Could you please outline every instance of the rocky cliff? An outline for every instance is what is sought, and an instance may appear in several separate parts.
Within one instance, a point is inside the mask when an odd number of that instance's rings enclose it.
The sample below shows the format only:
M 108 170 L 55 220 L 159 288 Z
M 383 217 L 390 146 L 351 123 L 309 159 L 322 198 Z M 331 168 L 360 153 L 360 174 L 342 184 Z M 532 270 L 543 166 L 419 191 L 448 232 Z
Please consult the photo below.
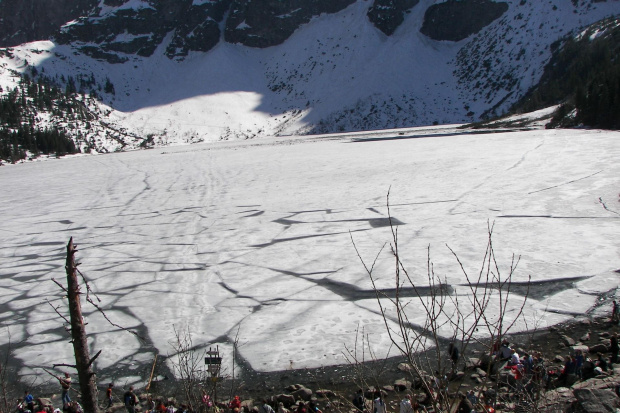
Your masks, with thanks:
M 138 1 L 120 0 L 53 0 L 42 2 L 31 0 L 6 0 L 0 2 L 0 15 L 4 24 L 0 32 L 0 46 L 10 46 L 30 41 L 54 38 L 58 43 L 74 45 L 87 55 L 113 63 L 123 63 L 132 55 L 149 57 L 163 44 L 168 58 L 182 58 L 192 51 L 205 52 L 213 48 L 222 38 L 229 43 L 239 43 L 250 47 L 263 48 L 283 43 L 301 26 L 322 14 L 336 13 L 353 4 L 357 0 L 267 0 L 258 2 L 249 0 L 142 0 Z M 422 32 L 433 39 L 458 40 L 477 32 L 497 18 L 508 9 L 506 3 L 497 3 L 490 0 L 453 0 L 431 7 L 427 11 Z M 390 36 L 403 24 L 406 15 L 420 0 L 374 0 L 369 4 L 367 18 L 377 29 Z
M 454 0 L 450 0 L 446 2 L 433 5 L 428 8 L 425 14 L 424 24 L 421 29 L 422 33 L 435 40 L 439 40 L 458 41 L 478 32 L 491 23 L 503 15 L 508 9 L 508 4 L 504 2 L 496 2 L 489 0 L 468 0 L 464 1 Z
M 0 5 L 0 47 L 13 46 L 36 40 L 46 39 L 53 35 L 61 26 L 67 22 L 89 13 L 97 4 L 99 0 L 1 0 Z

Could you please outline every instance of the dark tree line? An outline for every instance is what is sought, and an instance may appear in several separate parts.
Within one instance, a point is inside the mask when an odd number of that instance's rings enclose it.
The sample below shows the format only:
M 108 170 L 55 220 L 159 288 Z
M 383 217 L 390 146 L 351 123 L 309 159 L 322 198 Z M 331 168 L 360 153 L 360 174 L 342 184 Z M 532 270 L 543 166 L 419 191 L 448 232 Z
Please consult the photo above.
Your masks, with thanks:
M 79 120 L 88 122 L 94 118 L 82 101 L 77 98 L 74 79 L 68 78 L 64 89 L 44 76 L 38 76 L 36 80 L 32 80 L 28 75 L 23 75 L 19 85 L 0 98 L 0 159 L 13 163 L 21 159 L 25 159 L 28 152 L 33 155 L 48 154 L 55 154 L 60 155 L 79 152 L 74 142 L 66 132 L 56 126 L 42 127 L 38 126 L 38 117 L 43 113 L 69 121 Z
M 513 110 L 527 112 L 558 104 L 563 104 L 554 117 L 553 126 L 574 126 L 580 124 L 591 127 L 611 129 L 620 129 L 620 30 L 619 19 L 609 19 L 598 23 L 578 38 L 571 37 L 562 42 L 556 42 L 552 47 L 554 51 L 552 59 L 547 66 L 539 84 L 528 93 L 523 100 L 516 105 Z M 569 116 L 575 110 L 576 116 Z
M 37 129 L 27 126 L 23 126 L 16 129 L 3 127 L 0 128 L 0 159 L 13 163 L 26 158 L 26 150 L 34 155 L 55 153 L 57 155 L 69 154 L 78 152 L 74 142 L 67 134 L 55 128 L 47 129 Z

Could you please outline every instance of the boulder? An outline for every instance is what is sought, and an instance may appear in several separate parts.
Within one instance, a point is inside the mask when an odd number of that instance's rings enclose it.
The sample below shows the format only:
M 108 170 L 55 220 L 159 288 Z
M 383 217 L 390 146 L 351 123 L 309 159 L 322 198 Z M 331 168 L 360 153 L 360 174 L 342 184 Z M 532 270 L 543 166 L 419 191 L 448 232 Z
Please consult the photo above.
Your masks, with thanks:
M 52 406 L 52 404 L 51 399 L 47 398 L 39 398 L 38 401 L 40 404 L 47 407 L 48 406 Z
M 589 347 L 588 352 L 592 354 L 595 354 L 599 352 L 604 353 L 605 353 L 608 351 L 608 347 L 605 345 L 601 343 L 594 345 Z
M 419 32 L 434 40 L 460 41 L 473 34 L 477 33 L 500 17 L 510 8 L 506 2 L 496 2 L 489 0 L 470 0 L 466 1 L 451 1 L 434 4 L 427 8 L 424 17 L 424 22 Z
M 589 341 L 590 339 L 590 334 L 589 332 L 587 333 L 582 336 L 581 335 L 580 341 L 585 342 Z
M 570 337 L 566 335 L 562 335 L 561 338 L 560 338 L 563 344 L 569 347 L 575 345 L 575 340 Z
M 589 347 L 585 345 L 574 345 L 576 346 L 571 346 L 571 350 L 574 355 L 578 350 L 585 354 L 589 352 Z
M 296 401 L 295 396 L 288 394 L 278 394 L 277 396 L 276 394 L 276 399 L 278 402 L 282 402 L 285 406 L 289 406 L 294 405 Z
M 407 363 L 401 363 L 397 366 L 398 370 L 405 372 L 411 372 L 413 369 L 411 365 Z
M 301 388 L 291 393 L 297 400 L 310 401 L 313 393 L 312 390 L 304 387 Z
M 286 387 L 286 391 L 291 392 L 293 392 L 302 388 L 304 388 L 304 386 L 300 384 L 293 384 Z
M 394 388 L 400 391 L 408 390 L 412 388 L 412 382 L 409 381 L 403 378 L 403 379 L 396 380 L 394 383 Z
M 324 398 L 335 397 L 335 393 L 333 391 L 326 389 L 320 389 L 315 392 L 318 398 L 319 397 Z
M 472 369 L 477 367 L 480 366 L 481 362 L 481 359 L 473 357 L 470 357 L 466 359 L 465 363 L 466 369 Z
M 620 407 L 620 399 L 612 390 L 606 389 L 575 389 L 573 393 L 577 400 L 572 405 L 573 411 L 585 413 L 595 413 L 616 412 L 616 409 Z

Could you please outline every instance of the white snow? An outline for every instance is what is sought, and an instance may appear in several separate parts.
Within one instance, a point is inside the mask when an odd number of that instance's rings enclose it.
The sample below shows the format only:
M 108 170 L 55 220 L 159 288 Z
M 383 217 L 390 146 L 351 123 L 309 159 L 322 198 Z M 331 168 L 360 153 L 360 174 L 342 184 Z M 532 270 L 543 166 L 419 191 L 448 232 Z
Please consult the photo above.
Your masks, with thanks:
M 400 221 L 399 236 L 402 257 L 415 281 L 425 284 L 427 248 L 430 244 L 434 270 L 466 300 L 465 280 L 447 245 L 456 252 L 468 272 L 477 274 L 487 241 L 487 222 L 494 223 L 494 247 L 502 272 L 509 267 L 513 254 L 522 257 L 513 281 L 523 283 L 531 276 L 534 285 L 518 329 L 549 326 L 596 309 L 596 298 L 601 294 L 614 294 L 620 283 L 620 206 L 618 199 L 620 133 L 591 130 L 543 130 L 481 134 L 448 126 L 298 138 L 270 138 L 249 142 L 225 142 L 63 159 L 1 167 L 0 234 L 1 326 L 10 326 L 11 341 L 31 344 L 14 355 L 25 364 L 19 374 L 28 374 L 38 367 L 70 360 L 70 347 L 61 321 L 47 302 L 63 306 L 62 292 L 50 279 L 64 280 L 64 248 L 70 236 L 78 245 L 80 266 L 113 321 L 143 333 L 154 347 L 143 348 L 135 336 L 112 329 L 95 310 L 84 304 L 93 350 L 104 349 L 96 364 L 101 379 L 116 378 L 120 368 L 129 367 L 133 383 L 142 383 L 155 353 L 170 354 L 174 328 L 191 327 L 193 343 L 200 349 L 218 345 L 225 354 L 226 369 L 232 370 L 232 344 L 238 332 L 240 354 L 255 370 L 270 371 L 341 364 L 346 347 L 351 349 L 360 330 L 371 334 L 370 345 L 379 357 L 387 355 L 390 345 L 368 279 L 352 245 L 351 237 L 366 260 L 372 260 L 391 235 L 385 225 L 387 191 L 391 191 L 391 214 Z M 392 257 L 384 250 L 374 270 L 379 288 L 393 288 Z M 522 293 L 515 293 L 511 308 L 519 306 Z
M 108 77 L 115 86 L 116 95 L 105 95 L 105 103 L 111 112 L 101 120 L 138 136 L 154 135 L 157 145 L 303 134 L 322 121 L 328 131 L 402 127 L 475 121 L 489 108 L 499 103 L 498 112 L 502 112 L 538 81 L 550 56 L 550 44 L 572 31 L 617 13 L 617 2 L 574 5 L 570 2 L 556 0 L 543 4 L 510 0 L 507 13 L 478 34 L 459 42 L 434 41 L 420 33 L 425 11 L 434 1 L 422 0 L 405 17 L 405 21 L 392 36 L 386 36 L 370 23 L 367 16 L 369 2 L 360 0 L 338 13 L 320 15 L 301 27 L 284 44 L 264 49 L 256 49 L 222 42 L 207 53 L 193 52 L 182 61 L 168 59 L 164 53 L 173 36 L 168 37 L 150 58 L 118 54 L 130 60 L 123 64 L 111 64 L 84 56 L 75 49 L 47 42 L 37 42 L 13 48 L 14 58 L 2 57 L 0 62 L 20 72 L 27 69 L 25 62 L 35 65 L 48 76 L 74 74 L 93 75 L 102 86 Z M 506 76 L 515 80 L 513 89 L 492 85 Z M 148 7 L 147 1 L 130 0 L 119 8 Z M 102 143 L 100 149 L 114 150 L 116 142 Z M 106 7 L 100 14 L 112 13 L 119 9 Z M 485 68 L 481 62 L 491 59 L 490 68 Z M 466 74 L 474 79 L 467 81 L 458 78 Z M 0 84 L 8 82 L 0 75 Z

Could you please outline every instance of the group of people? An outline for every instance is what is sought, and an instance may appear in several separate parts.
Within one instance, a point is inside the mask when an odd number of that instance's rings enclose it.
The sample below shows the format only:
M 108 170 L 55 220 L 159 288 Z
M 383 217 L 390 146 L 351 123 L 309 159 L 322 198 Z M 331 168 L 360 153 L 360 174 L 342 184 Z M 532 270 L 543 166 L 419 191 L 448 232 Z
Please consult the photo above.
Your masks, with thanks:
M 352 402 L 356 409 L 361 413 L 388 413 L 386 404 L 380 391 L 375 392 L 371 404 L 366 398 L 361 388 L 354 396 Z M 433 403 L 428 398 L 422 401 L 416 400 L 410 391 L 406 391 L 404 398 L 399 403 L 399 413 L 423 413 L 428 412 L 432 405 L 441 405 L 442 401 L 435 399 Z M 459 392 L 459 403 L 457 409 L 457 413 L 474 413 L 474 407 L 479 405 L 479 401 L 475 391 L 471 390 L 465 394 Z M 494 413 L 495 411 L 491 405 L 481 401 L 486 413 Z
M 550 385 L 561 386 L 569 386 L 578 380 L 584 380 L 598 376 L 607 374 L 610 364 L 618 363 L 618 355 L 620 348 L 618 341 L 618 336 L 615 332 L 610 339 L 610 355 L 609 362 L 604 353 L 597 353 L 594 360 L 584 354 L 582 350 L 576 349 L 573 354 L 569 354 L 564 357 L 563 366 L 560 371 L 548 371 L 542 354 L 538 352 L 521 356 L 512 348 L 507 340 L 503 341 L 500 346 L 496 346 L 495 356 L 497 361 L 505 364 L 504 368 L 512 370 L 518 389 L 541 386 L 547 389 Z M 557 381 L 553 382 L 553 377 L 557 377 Z

